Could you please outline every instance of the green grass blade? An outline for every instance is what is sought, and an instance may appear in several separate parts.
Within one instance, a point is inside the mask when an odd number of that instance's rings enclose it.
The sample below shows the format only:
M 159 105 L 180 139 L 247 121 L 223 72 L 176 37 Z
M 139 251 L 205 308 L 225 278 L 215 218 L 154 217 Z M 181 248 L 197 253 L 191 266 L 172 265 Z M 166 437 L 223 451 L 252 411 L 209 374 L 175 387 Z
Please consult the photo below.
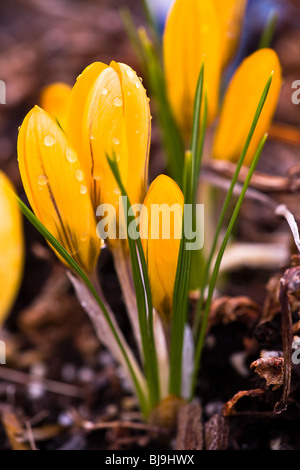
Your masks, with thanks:
M 269 16 L 259 43 L 259 49 L 266 48 L 270 47 L 275 34 L 275 32 L 278 20 L 278 13 L 276 10 L 272 10 Z
M 264 105 L 268 95 L 272 80 L 272 73 L 265 86 L 260 100 L 244 147 L 236 167 L 236 169 L 231 181 L 230 187 L 226 195 L 221 211 L 215 232 L 215 234 L 210 253 L 206 262 L 201 289 L 201 297 L 198 303 L 195 317 L 194 330 L 194 337 L 196 338 L 198 334 L 204 299 L 204 291 L 208 281 L 212 261 L 218 242 L 219 237 L 223 224 L 233 193 L 237 180 L 246 155 L 255 130 Z
M 196 384 L 197 376 L 204 344 L 205 336 L 210 308 L 213 295 L 217 280 L 222 259 L 231 234 L 238 216 L 240 209 L 253 174 L 255 170 L 267 138 L 267 133 L 262 139 L 256 152 L 247 175 L 246 179 L 236 205 L 225 234 L 224 238 L 218 253 L 212 274 L 209 285 L 208 293 L 205 306 L 199 338 L 196 344 L 195 365 L 192 382 L 192 393 L 191 398 L 193 397 Z
M 199 138 L 200 122 L 202 103 L 203 92 L 204 72 L 204 63 L 203 63 L 200 70 L 198 79 L 197 84 L 194 103 L 194 107 L 193 120 L 192 131 L 191 144 L 190 148 L 192 153 L 193 159 L 193 171 L 195 171 L 195 162 L 199 145 Z
M 151 292 L 146 262 L 140 238 L 135 239 L 131 236 L 130 229 L 136 234 L 137 223 L 134 215 L 131 215 L 129 210 L 131 206 L 129 198 L 120 176 L 118 165 L 116 159 L 112 159 L 107 156 L 107 159 L 121 192 L 122 196 L 126 198 L 126 206 L 124 209 L 128 215 L 127 231 L 133 277 L 136 295 L 144 359 L 145 373 L 147 380 L 149 392 L 150 405 L 152 409 L 159 402 L 160 396 L 160 388 L 156 350 L 153 330 L 153 310 Z
M 151 32 L 152 37 L 154 42 L 156 52 L 158 57 L 161 58 L 162 53 L 161 52 L 161 39 L 158 26 L 156 21 L 150 8 L 147 0 L 142 0 L 142 4 L 146 20 L 146 21 Z
M 122 20 L 129 39 L 137 56 L 139 62 L 142 69 L 143 73 L 147 73 L 147 64 L 145 55 L 141 41 L 135 24 L 130 11 L 128 7 L 124 7 L 120 9 L 120 15 Z

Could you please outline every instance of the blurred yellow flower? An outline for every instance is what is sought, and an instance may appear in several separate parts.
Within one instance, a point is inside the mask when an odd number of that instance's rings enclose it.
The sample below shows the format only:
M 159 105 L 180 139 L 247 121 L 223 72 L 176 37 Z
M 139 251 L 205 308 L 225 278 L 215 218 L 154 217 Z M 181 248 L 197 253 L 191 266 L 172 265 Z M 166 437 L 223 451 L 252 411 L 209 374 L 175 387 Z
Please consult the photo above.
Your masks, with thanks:
M 118 208 L 120 191 L 107 161 L 107 155 L 111 157 L 115 155 L 118 162 L 121 177 L 132 204 L 142 202 L 145 196 L 147 184 L 148 162 L 151 128 L 151 121 L 149 101 L 141 81 L 130 67 L 121 63 L 112 62 L 109 66 L 102 63 L 95 63 L 86 68 L 78 78 L 71 95 L 66 131 L 71 143 L 77 152 L 80 162 L 87 177 L 87 184 L 94 209 L 100 204 L 109 203 Z
M 63 129 L 65 129 L 66 123 L 66 118 L 69 101 L 72 88 L 68 84 L 61 82 L 55 82 L 43 88 L 40 98 L 40 104 L 41 108 L 45 110 L 55 118 Z
M 21 215 L 11 193 L 14 189 L 10 181 L 4 173 L 0 172 L 0 212 L 1 216 L 0 231 L 0 282 L 1 286 L 0 305 L 0 325 L 2 324 L 9 312 L 15 300 L 19 287 L 23 272 L 24 254 L 23 228 Z
M 86 176 L 80 164 L 77 154 L 69 142 L 65 134 L 51 116 L 36 105 L 27 115 L 20 129 L 18 140 L 18 154 L 19 166 L 24 188 L 31 206 L 37 217 L 84 270 L 89 274 L 94 271 L 100 251 L 100 241 L 96 234 L 96 225 L 95 216 L 88 191 L 88 184 Z
M 226 92 L 220 115 L 220 119 L 215 136 L 212 154 L 214 158 L 237 162 L 242 152 L 244 146 L 261 96 L 267 81 L 273 71 L 273 77 L 270 89 L 263 109 L 247 153 L 244 161 L 245 165 L 249 165 L 263 136 L 269 129 L 277 104 L 282 81 L 280 63 L 276 53 L 271 49 L 266 48 L 257 51 L 245 59 L 236 71 Z
M 140 230 L 141 238 L 146 260 L 154 307 L 166 323 L 170 320 L 172 311 L 173 297 L 176 274 L 182 229 L 182 222 L 184 198 L 180 189 L 176 183 L 170 178 L 164 175 L 160 175 L 153 182 L 150 187 L 144 202 L 140 218 Z
M 204 79 L 204 90 L 207 94 L 208 102 L 208 122 L 211 123 L 216 116 L 218 111 L 219 90 L 220 84 L 222 59 L 221 36 L 221 29 L 215 4 L 213 0 L 175 0 L 170 10 L 165 27 L 163 42 L 164 65 L 168 95 L 176 120 L 185 140 L 189 141 L 191 133 L 195 92 L 199 74 L 203 61 L 205 66 Z

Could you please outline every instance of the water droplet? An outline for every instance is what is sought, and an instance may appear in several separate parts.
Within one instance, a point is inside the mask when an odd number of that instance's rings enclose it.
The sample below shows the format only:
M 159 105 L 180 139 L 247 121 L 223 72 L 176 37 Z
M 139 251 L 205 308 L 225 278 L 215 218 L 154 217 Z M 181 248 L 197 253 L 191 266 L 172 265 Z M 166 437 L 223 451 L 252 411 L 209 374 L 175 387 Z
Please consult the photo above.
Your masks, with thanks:
M 102 93 L 102 95 L 107 95 L 108 93 L 108 92 L 107 88 L 103 88 Z
M 88 232 L 86 232 L 80 236 L 80 240 L 83 242 L 87 240 L 88 238 L 88 234 L 89 236 Z
M 114 189 L 113 192 L 113 193 L 117 195 L 121 195 L 121 192 L 119 188 L 118 187 Z
M 45 136 L 44 140 L 44 144 L 49 147 L 53 146 L 55 144 L 55 140 L 53 136 L 49 135 Z
M 76 179 L 81 182 L 82 181 L 84 180 L 84 174 L 82 170 L 77 170 L 76 173 Z
M 48 180 L 47 176 L 43 174 L 42 174 L 38 176 L 37 181 L 38 179 L 38 184 L 41 186 L 45 186 L 47 184 Z
M 143 78 L 142 77 L 138 77 L 141 83 L 142 81 L 143 83 Z
M 92 174 L 94 180 L 96 181 L 100 181 L 101 179 L 101 172 L 99 168 L 94 168 L 93 172 L 93 176 Z
M 141 132 L 138 130 L 136 130 L 136 134 L 139 134 Z
M 135 74 L 132 69 L 128 69 L 127 68 L 126 73 L 129 78 L 133 78 Z
M 94 140 L 95 138 L 95 136 L 91 134 L 90 134 L 89 138 L 91 139 L 89 140 Z
M 70 148 L 67 148 L 66 152 L 66 156 L 67 160 L 71 163 L 75 163 L 77 160 L 77 156 L 75 152 Z
M 113 144 L 118 145 L 120 144 L 120 142 L 118 138 L 113 138 Z
M 121 107 L 123 103 L 122 99 L 117 97 L 113 100 L 114 105 L 117 107 Z
M 136 88 L 139 89 L 141 85 L 140 82 L 136 81 L 135 84 Z
M 82 195 L 86 194 L 88 190 L 86 186 L 85 185 L 81 185 L 80 188 L 80 192 Z
M 130 90 L 129 92 L 128 90 L 127 95 L 130 96 L 131 94 Z

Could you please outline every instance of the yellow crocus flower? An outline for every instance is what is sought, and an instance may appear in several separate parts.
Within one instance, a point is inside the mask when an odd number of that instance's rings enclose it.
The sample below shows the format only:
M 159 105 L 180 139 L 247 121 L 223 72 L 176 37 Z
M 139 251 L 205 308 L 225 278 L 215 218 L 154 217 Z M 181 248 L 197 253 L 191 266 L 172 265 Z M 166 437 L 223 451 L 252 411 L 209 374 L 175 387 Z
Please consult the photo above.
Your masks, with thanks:
M 43 88 L 40 98 L 40 107 L 50 114 L 55 117 L 55 118 L 63 129 L 65 129 L 66 123 L 66 118 L 69 101 L 72 88 L 68 84 L 61 82 L 55 82 Z
M 197 82 L 201 67 L 204 61 L 204 90 L 207 94 L 208 102 L 208 124 L 213 121 L 218 111 L 219 90 L 221 74 L 222 57 L 221 30 L 217 11 L 213 0 L 175 0 L 170 10 L 166 23 L 163 40 L 163 50 L 166 84 L 169 98 L 176 120 L 185 140 L 189 141 L 192 127 L 194 100 Z
M 222 67 L 224 68 L 229 63 L 237 49 L 240 37 L 246 8 L 247 4 L 247 0 L 213 0 L 215 5 L 220 26 L 221 42 L 222 54 L 221 52 L 222 60 Z
M 141 81 L 130 67 L 121 63 L 112 62 L 108 65 L 99 62 L 88 66 L 78 78 L 71 94 L 66 132 L 73 146 L 77 151 L 82 166 L 87 177 L 87 183 L 95 211 L 99 204 L 108 203 L 118 209 L 120 191 L 107 161 L 107 155 L 111 158 L 114 154 L 118 162 L 121 177 L 132 204 L 142 202 L 146 193 L 151 124 L 149 101 Z
M 0 171 L 0 215 L 1 219 L 0 228 L 0 281 L 1 285 L 0 306 L 0 327 L 14 303 L 19 288 L 23 272 L 24 254 L 24 240 L 22 220 L 21 215 L 16 203 L 13 198 L 12 192 L 15 192 L 13 185 L 5 174 Z
M 165 322 L 170 321 L 172 310 L 174 286 L 175 282 L 182 229 L 182 222 L 184 198 L 180 189 L 176 183 L 169 177 L 164 175 L 160 175 L 153 182 L 150 187 L 144 202 L 140 218 L 140 230 L 141 238 L 146 260 L 154 307 Z
M 18 157 L 21 176 L 24 188 L 31 206 L 37 217 L 84 270 L 88 273 L 93 273 L 100 251 L 100 241 L 96 234 L 96 221 L 88 191 L 87 180 L 75 151 L 72 147 L 63 131 L 49 114 L 36 105 L 26 116 L 21 127 L 18 139 Z
M 267 81 L 272 72 L 273 77 L 270 89 L 263 109 L 244 161 L 245 165 L 249 165 L 263 136 L 269 129 L 277 104 L 282 81 L 280 63 L 276 53 L 271 49 L 266 48 L 257 51 L 244 60 L 235 73 L 226 92 L 214 141 L 212 154 L 214 158 L 237 162 L 242 152 L 244 146 L 261 96 Z

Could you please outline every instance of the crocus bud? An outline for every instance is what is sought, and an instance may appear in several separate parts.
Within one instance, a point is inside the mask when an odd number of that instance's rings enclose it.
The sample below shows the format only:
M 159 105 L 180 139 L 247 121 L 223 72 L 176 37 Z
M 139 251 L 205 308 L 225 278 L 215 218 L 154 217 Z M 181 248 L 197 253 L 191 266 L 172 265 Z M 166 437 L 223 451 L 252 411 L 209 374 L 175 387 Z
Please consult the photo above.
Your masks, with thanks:
M 88 273 L 93 273 L 100 251 L 100 242 L 96 233 L 96 222 L 88 190 L 87 179 L 75 151 L 71 146 L 65 134 L 51 116 L 36 105 L 27 115 L 20 129 L 18 140 L 18 157 L 21 176 L 25 191 L 31 206 L 37 217 L 40 221 L 61 244 L 80 266 Z
M 13 199 L 12 193 L 14 189 L 10 181 L 4 173 L 0 172 L 0 215 L 1 219 L 0 228 L 0 281 L 1 285 L 0 306 L 0 325 L 2 324 L 10 310 L 17 294 L 19 287 L 23 271 L 24 251 L 23 231 L 21 215 L 16 203 Z
M 222 56 L 222 67 L 224 68 L 230 61 L 234 55 L 238 47 L 247 4 L 247 0 L 213 0 L 215 5 L 220 25 Z
M 185 139 L 189 141 L 191 133 L 193 118 L 194 101 L 197 83 L 202 63 L 204 63 L 204 90 L 207 94 L 208 102 L 208 123 L 212 122 L 216 115 L 218 110 L 219 91 L 221 71 L 221 53 L 220 26 L 215 6 L 213 0 L 175 0 L 170 10 L 165 27 L 163 42 L 163 51 L 167 90 L 174 115 Z
M 40 98 L 40 106 L 57 120 L 60 126 L 65 130 L 66 123 L 66 119 L 70 96 L 71 90 L 72 89 L 68 84 L 61 82 L 55 82 L 43 88 Z
M 244 60 L 235 73 L 227 90 L 221 112 L 220 119 L 216 133 L 213 146 L 213 158 L 237 162 L 241 154 L 251 127 L 261 96 L 271 73 L 273 73 L 272 81 L 268 95 L 244 161 L 245 165 L 249 165 L 253 158 L 260 142 L 262 138 L 269 128 L 277 105 L 282 81 L 281 74 L 281 68 L 278 57 L 273 50 L 266 48 L 257 51 Z
M 173 297 L 176 274 L 182 229 L 183 207 L 184 201 L 183 195 L 177 184 L 170 177 L 163 175 L 159 175 L 153 182 L 150 187 L 144 202 L 140 218 L 140 230 L 141 238 L 146 260 L 154 308 L 155 308 L 165 322 L 169 322 L 172 313 Z
M 151 121 L 149 103 L 144 87 L 134 71 L 127 65 L 120 63 L 112 62 L 110 66 L 100 63 L 95 63 L 85 69 L 79 77 L 72 91 L 67 122 L 67 134 L 77 152 L 87 178 L 87 182 L 94 209 L 100 204 L 112 204 L 117 210 L 120 193 L 116 181 L 107 161 L 107 156 L 111 157 L 116 156 L 122 181 L 127 191 L 132 204 L 143 202 L 146 192 Z

